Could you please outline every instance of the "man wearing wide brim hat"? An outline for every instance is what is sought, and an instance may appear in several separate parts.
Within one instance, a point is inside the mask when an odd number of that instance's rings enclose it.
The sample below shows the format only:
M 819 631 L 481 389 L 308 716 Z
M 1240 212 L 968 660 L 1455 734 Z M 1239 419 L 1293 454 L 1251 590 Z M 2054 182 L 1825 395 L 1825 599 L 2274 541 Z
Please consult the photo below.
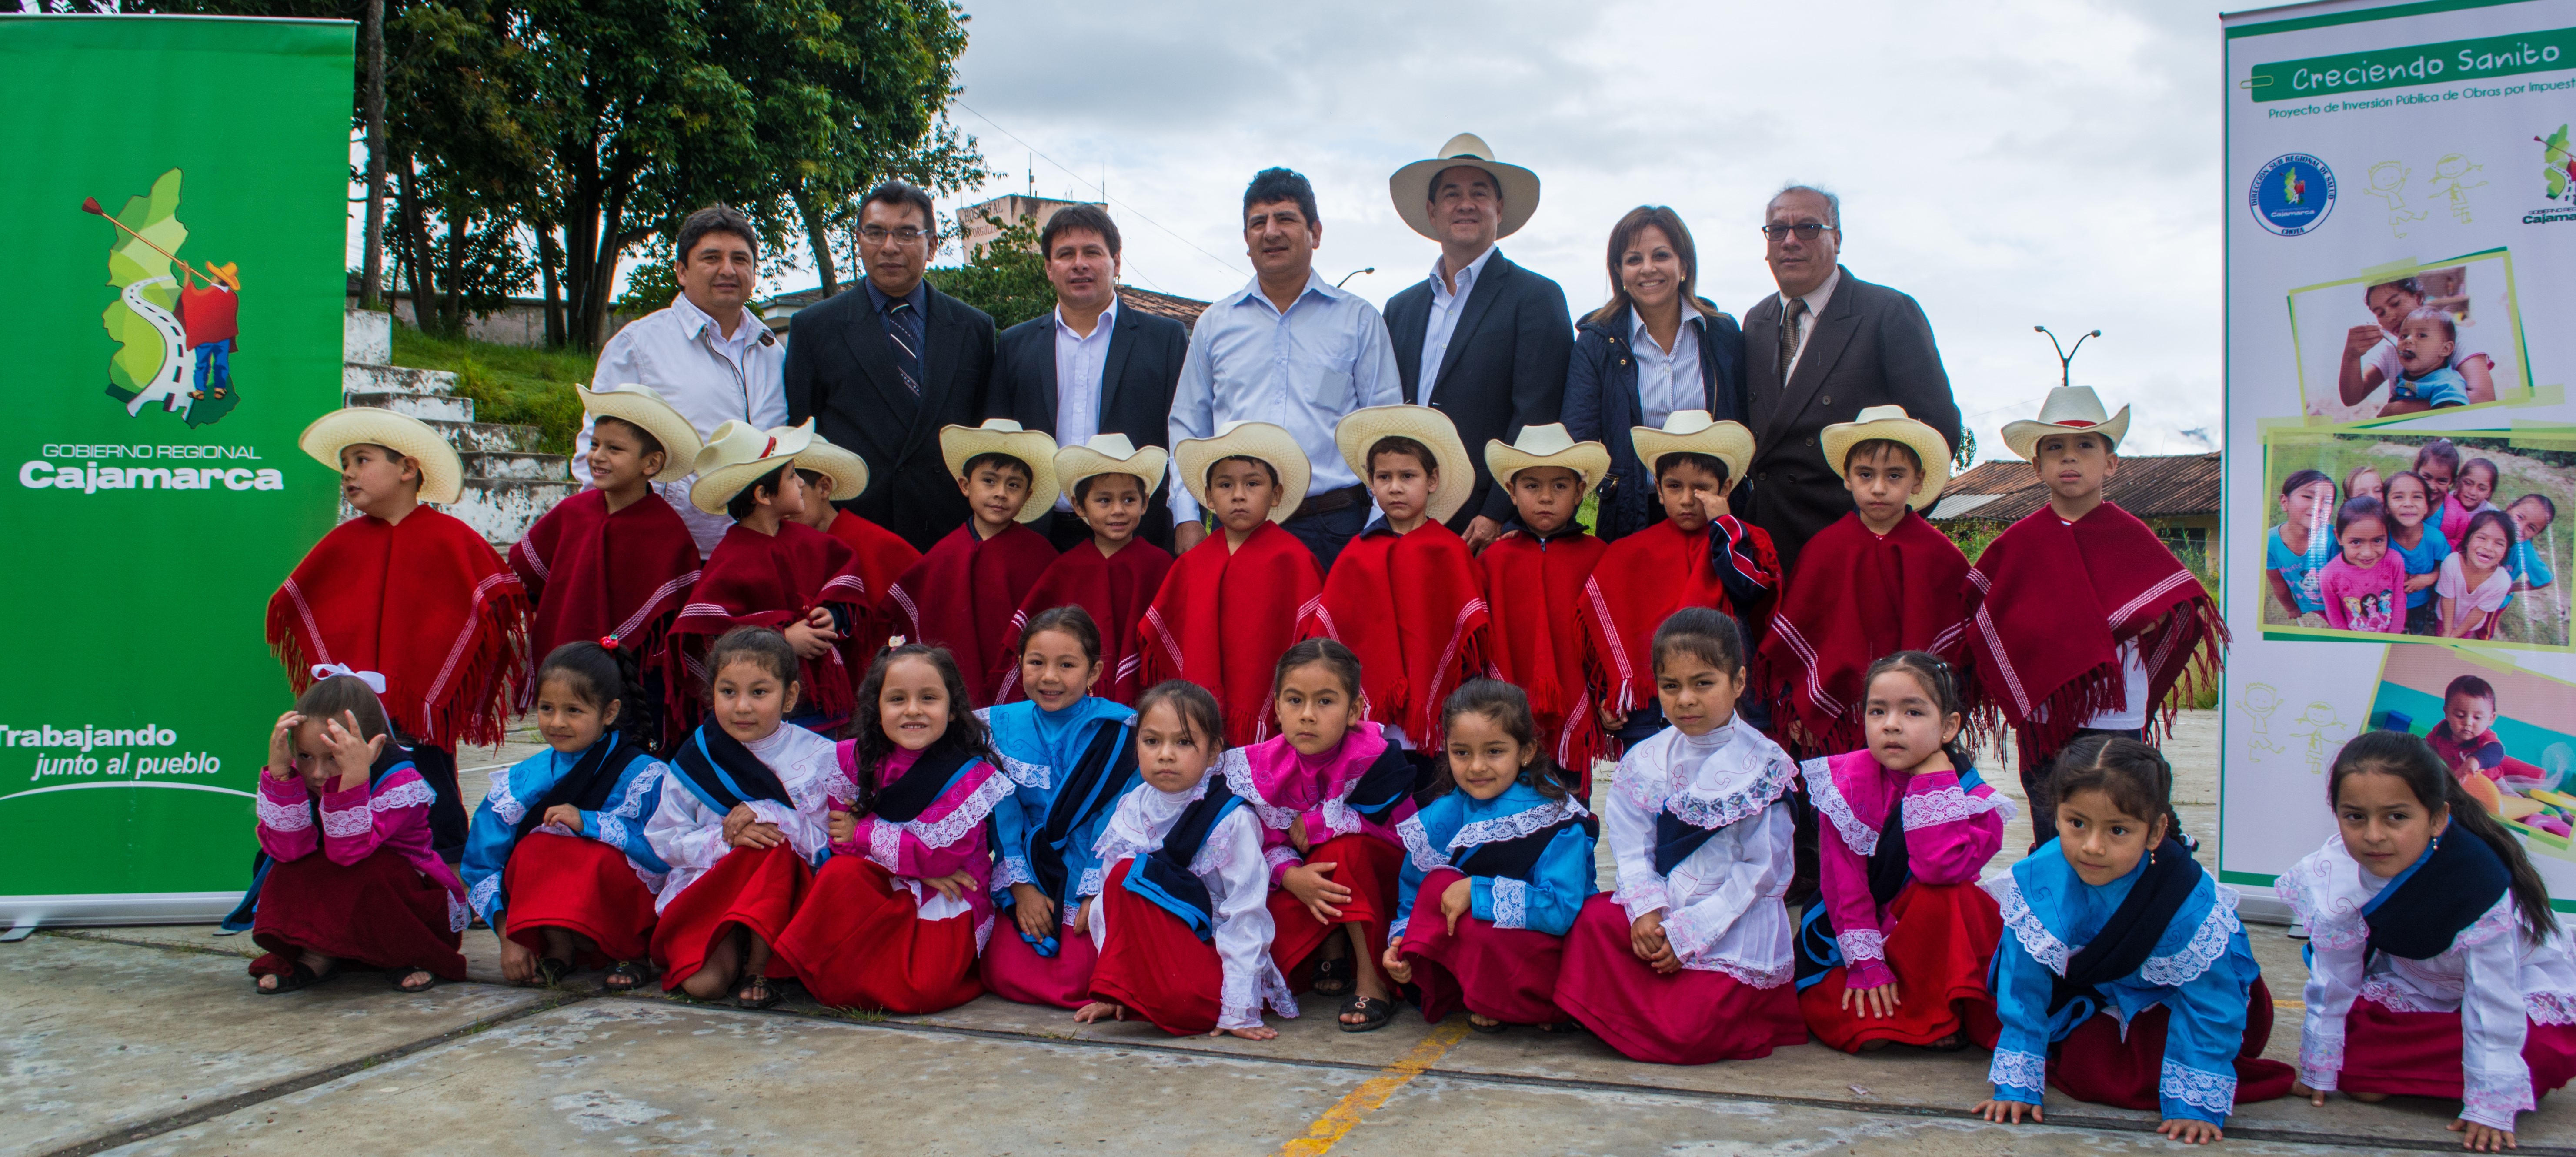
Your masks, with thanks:
M 795 458 L 809 447 L 814 437 L 812 422 L 763 430 L 737 419 L 723 423 L 708 437 L 694 461 L 689 498 L 694 508 L 709 514 L 725 514 L 733 499 L 756 481 L 794 463 Z
M 1434 487 L 1425 510 L 1431 521 L 1446 523 L 1467 504 L 1470 488 L 1466 481 L 1474 464 L 1450 419 L 1435 409 L 1415 404 L 1364 408 L 1344 418 L 1336 427 L 1336 443 L 1344 461 L 1365 484 L 1372 484 L 1371 451 L 1387 438 L 1403 438 L 1419 444 L 1433 456 Z
M 2101 436 L 2114 454 L 2130 426 L 2130 408 L 2125 406 L 2115 415 L 2109 415 L 2092 387 L 2052 387 L 2036 419 L 2008 422 L 2001 429 L 2006 446 L 2024 460 L 2036 461 L 2040 439 L 2056 433 L 2089 433 Z
M 940 447 L 950 473 L 965 482 L 967 462 L 986 455 L 1002 455 L 1019 461 L 1030 472 L 1028 495 L 1016 517 L 1019 523 L 1034 522 L 1052 509 L 1060 492 L 1053 466 L 1057 447 L 1052 437 L 1044 432 L 1024 429 L 1016 420 L 991 417 L 978 426 L 948 425 L 940 430 Z
M 1533 171 L 1497 160 L 1493 149 L 1475 134 L 1461 133 L 1428 158 L 1405 165 L 1390 177 L 1390 194 L 1404 222 L 1441 247 L 1427 279 L 1391 297 L 1386 312 L 1404 402 L 1434 407 L 1449 418 L 1466 446 L 1515 438 L 1528 422 L 1557 415 L 1573 343 L 1572 324 L 1560 285 L 1501 256 L 1495 242 L 1521 229 L 1538 208 L 1541 181 Z M 1495 537 L 1514 510 L 1483 461 L 1470 461 L 1474 485 L 1462 489 L 1463 507 L 1441 518 L 1479 549 Z
M 1849 460 L 1853 449 L 1866 442 L 1885 441 L 1902 446 L 1914 454 L 1921 481 L 1907 504 L 1917 511 L 1929 510 L 1937 501 L 1952 476 L 1946 441 L 1930 426 L 1909 417 L 1900 405 L 1868 407 L 1860 411 L 1855 422 L 1827 425 L 1819 435 L 1827 463 L 1838 476 L 1848 479 Z
M 1213 437 L 1181 440 L 1172 451 L 1175 470 L 1186 491 L 1203 508 L 1209 505 L 1208 476 L 1213 465 L 1227 458 L 1245 457 L 1269 464 L 1277 475 L 1281 497 L 1267 517 L 1274 523 L 1285 523 L 1310 483 L 1311 467 L 1296 440 L 1285 428 L 1266 422 L 1238 420 L 1224 423 Z

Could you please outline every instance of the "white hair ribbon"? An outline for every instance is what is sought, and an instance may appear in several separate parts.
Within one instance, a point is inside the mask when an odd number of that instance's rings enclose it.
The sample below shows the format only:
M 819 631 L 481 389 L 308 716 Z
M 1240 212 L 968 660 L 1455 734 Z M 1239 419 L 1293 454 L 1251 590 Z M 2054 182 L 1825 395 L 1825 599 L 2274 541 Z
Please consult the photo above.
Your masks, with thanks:
M 316 664 L 311 669 L 311 675 L 316 680 L 343 675 L 357 678 L 369 686 L 374 693 L 381 695 L 386 692 L 387 684 L 385 676 L 377 672 L 355 670 L 344 664 Z

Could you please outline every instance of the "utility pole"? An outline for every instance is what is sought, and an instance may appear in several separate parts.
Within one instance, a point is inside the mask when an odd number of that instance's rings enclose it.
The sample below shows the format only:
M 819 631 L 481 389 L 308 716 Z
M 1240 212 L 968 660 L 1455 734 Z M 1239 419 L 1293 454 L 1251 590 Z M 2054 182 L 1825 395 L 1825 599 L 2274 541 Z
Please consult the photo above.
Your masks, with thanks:
M 384 0 L 369 0 L 367 11 L 367 81 L 365 94 L 367 131 L 367 208 L 364 229 L 364 255 L 361 283 L 362 307 L 373 310 L 385 308 L 383 291 L 382 240 L 385 221 L 386 165 L 384 71 L 385 67 Z

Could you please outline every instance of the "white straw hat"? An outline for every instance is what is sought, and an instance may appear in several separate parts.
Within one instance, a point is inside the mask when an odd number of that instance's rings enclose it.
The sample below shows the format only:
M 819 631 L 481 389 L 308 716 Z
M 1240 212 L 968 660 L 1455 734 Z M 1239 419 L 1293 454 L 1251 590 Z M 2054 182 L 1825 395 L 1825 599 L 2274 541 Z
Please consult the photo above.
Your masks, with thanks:
M 724 514 L 733 498 L 759 478 L 778 470 L 806 450 L 814 439 L 811 418 L 805 424 L 763 430 L 741 420 L 727 420 L 710 435 L 692 464 L 696 477 L 688 494 L 693 505 L 707 514 Z
M 1053 464 L 1058 446 L 1046 432 L 1025 430 L 1014 419 L 988 418 L 979 426 L 946 425 L 939 432 L 940 444 L 947 469 L 952 476 L 963 478 L 965 463 L 982 454 L 1004 454 L 1025 463 L 1031 473 L 1029 494 L 1016 520 L 1026 524 L 1049 513 L 1060 493 Z
M 1085 443 L 1063 447 L 1057 451 L 1054 462 L 1057 479 L 1068 495 L 1084 479 L 1107 473 L 1120 473 L 1134 476 L 1141 481 L 1144 493 L 1150 496 L 1164 475 L 1169 455 L 1163 448 L 1154 446 L 1135 447 L 1126 435 L 1118 433 L 1093 434 Z
M 594 417 L 613 417 L 642 429 L 662 445 L 666 455 L 662 469 L 647 477 L 686 474 L 703 444 L 698 431 L 656 389 L 637 383 L 622 383 L 602 392 L 580 387 L 579 392 L 585 411 Z
M 1589 493 L 1607 475 L 1611 456 L 1603 442 L 1574 440 L 1562 422 L 1527 426 L 1513 443 L 1490 439 L 1485 448 L 1486 463 L 1495 483 L 1508 489 L 1517 473 L 1533 467 L 1560 467 L 1579 474 L 1584 493 Z
M 844 502 L 855 499 L 865 492 L 870 483 L 870 473 L 864 460 L 859 456 L 830 442 L 817 432 L 806 448 L 795 456 L 797 469 L 822 474 L 831 484 L 831 501 Z
M 1337 447 L 1348 466 L 1365 486 L 1370 478 L 1368 450 L 1385 437 L 1402 436 L 1424 444 L 1438 461 L 1439 481 L 1430 498 L 1426 512 L 1432 521 L 1444 523 L 1462 509 L 1474 489 L 1473 463 L 1450 418 L 1432 407 L 1412 403 L 1360 408 L 1341 419 L 1334 430 Z
M 2023 420 L 2005 424 L 2001 432 L 2008 448 L 2024 460 L 2033 460 L 2039 439 L 2051 434 L 2090 432 L 2100 434 L 2109 441 L 2114 452 L 2124 438 L 2130 423 L 2130 408 L 2126 405 L 2115 415 L 2107 417 L 2102 403 L 2092 387 L 2062 386 L 2052 389 L 2046 398 L 2037 420 Z
M 1924 477 L 1920 490 L 1909 502 L 1916 511 L 1927 509 L 1938 501 L 1951 476 L 1950 453 L 1946 440 L 1933 428 L 1908 416 L 1901 406 L 1887 405 L 1863 408 L 1854 422 L 1829 424 L 1820 432 L 1819 441 L 1828 464 L 1838 476 L 1846 476 L 1847 459 L 1853 447 L 1866 440 L 1889 440 L 1909 447 L 1921 461 Z
M 417 462 L 421 478 L 420 500 L 433 503 L 454 503 L 462 497 L 463 466 L 457 452 L 435 429 L 419 419 L 380 408 L 352 407 L 326 413 L 305 428 L 297 443 L 303 451 L 335 472 L 342 469 L 340 453 L 349 446 L 367 444 L 384 446 Z
M 1530 220 L 1540 201 L 1541 184 L 1537 175 L 1527 168 L 1495 161 L 1493 150 L 1476 134 L 1462 133 L 1451 138 L 1439 151 L 1437 157 L 1409 163 L 1390 176 L 1390 194 L 1402 220 L 1418 233 L 1435 241 L 1441 239 L 1428 208 L 1432 180 L 1440 173 L 1452 167 L 1471 167 L 1484 170 L 1494 178 L 1501 203 L 1497 236 L 1510 236 Z
M 1650 478 L 1656 477 L 1659 458 L 1675 452 L 1699 453 L 1715 457 L 1726 466 L 1728 492 L 1740 485 L 1755 451 L 1754 437 L 1746 427 L 1733 421 L 1714 421 L 1706 410 L 1679 410 L 1669 414 L 1662 428 L 1632 426 L 1633 445 Z
M 1268 463 L 1278 475 L 1283 497 L 1268 515 L 1270 522 L 1284 522 L 1303 501 L 1311 481 L 1311 465 L 1293 436 L 1282 427 L 1266 422 L 1237 420 L 1224 423 L 1213 437 L 1181 440 L 1172 451 L 1183 486 L 1203 508 L 1211 506 L 1207 493 L 1207 475 L 1215 463 L 1229 457 L 1245 457 Z

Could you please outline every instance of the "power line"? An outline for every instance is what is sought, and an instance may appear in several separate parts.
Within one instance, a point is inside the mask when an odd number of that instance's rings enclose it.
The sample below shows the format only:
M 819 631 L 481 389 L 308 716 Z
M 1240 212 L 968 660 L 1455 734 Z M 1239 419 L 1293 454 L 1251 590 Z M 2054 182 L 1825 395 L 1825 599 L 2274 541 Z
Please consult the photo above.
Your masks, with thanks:
M 1132 204 L 1109 197 L 1101 184 L 1084 180 L 1073 170 L 1033 146 L 987 115 L 964 104 L 962 100 L 951 102 L 984 120 L 994 129 L 1030 151 L 1034 156 L 1045 159 L 1079 183 L 1094 188 L 1104 201 L 1120 206 L 1238 276 L 1249 276 L 1248 272 L 1197 245 L 1186 237 L 1155 220 Z

